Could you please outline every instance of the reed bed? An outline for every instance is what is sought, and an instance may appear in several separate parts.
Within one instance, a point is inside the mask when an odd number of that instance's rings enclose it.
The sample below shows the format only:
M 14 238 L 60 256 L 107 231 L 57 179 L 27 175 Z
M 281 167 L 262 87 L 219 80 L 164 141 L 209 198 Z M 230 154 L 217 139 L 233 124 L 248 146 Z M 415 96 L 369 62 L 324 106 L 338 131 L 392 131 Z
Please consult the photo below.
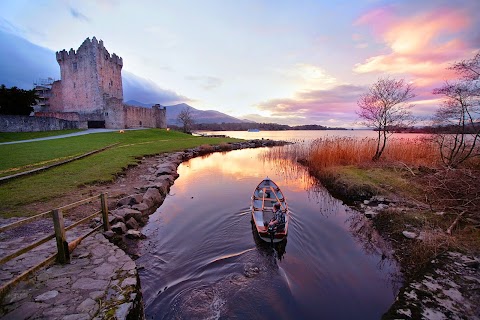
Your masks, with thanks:
M 373 138 L 331 137 L 326 137 L 313 140 L 309 143 L 297 143 L 281 148 L 277 148 L 270 151 L 269 157 L 274 158 L 288 158 L 292 160 L 303 162 L 313 169 L 320 170 L 329 167 L 351 165 L 364 165 L 372 163 L 372 158 L 375 153 L 377 140 Z M 409 166 L 421 166 L 434 167 L 438 165 L 440 160 L 437 147 L 430 139 L 417 139 L 391 138 L 388 142 L 385 150 L 379 163 L 399 163 Z

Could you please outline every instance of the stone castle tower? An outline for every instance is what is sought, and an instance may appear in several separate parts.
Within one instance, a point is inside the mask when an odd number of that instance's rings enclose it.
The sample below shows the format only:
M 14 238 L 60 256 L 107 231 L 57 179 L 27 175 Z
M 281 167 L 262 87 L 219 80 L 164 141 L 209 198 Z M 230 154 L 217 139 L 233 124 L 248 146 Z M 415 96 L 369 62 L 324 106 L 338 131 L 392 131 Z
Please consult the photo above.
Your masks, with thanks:
M 91 41 L 88 37 L 81 45 L 76 52 L 72 49 L 69 51 L 63 50 L 56 53 L 56 59 L 60 66 L 61 74 L 61 86 L 60 90 L 55 90 L 57 94 L 61 95 L 62 105 L 62 112 L 68 112 L 93 113 L 102 112 L 105 106 L 105 100 L 111 97 L 119 99 L 123 101 L 123 92 L 121 72 L 123 65 L 123 60 L 115 54 L 110 55 L 104 46 L 102 40 L 98 41 L 94 36 Z
M 53 82 L 48 100 L 47 107 L 40 111 L 35 113 L 36 116 L 49 117 L 81 122 L 83 127 L 127 128 L 142 127 L 166 128 L 166 109 L 157 105 L 151 108 L 143 108 L 125 105 L 123 103 L 123 91 L 121 71 L 123 66 L 123 59 L 115 54 L 111 55 L 104 46 L 103 41 L 98 41 L 94 36 L 91 41 L 88 37 L 76 51 L 72 49 L 69 51 L 63 50 L 56 53 L 56 59 L 60 66 L 61 74 L 61 80 Z

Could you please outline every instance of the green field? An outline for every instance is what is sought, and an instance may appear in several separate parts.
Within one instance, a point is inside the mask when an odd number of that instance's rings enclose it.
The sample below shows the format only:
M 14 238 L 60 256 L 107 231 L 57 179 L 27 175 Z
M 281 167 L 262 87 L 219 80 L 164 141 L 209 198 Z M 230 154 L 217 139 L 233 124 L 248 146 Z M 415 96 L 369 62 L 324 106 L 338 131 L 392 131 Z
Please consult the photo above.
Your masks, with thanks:
M 0 184 L 0 216 L 23 215 L 29 215 L 35 212 L 20 211 L 23 206 L 61 196 L 82 186 L 99 182 L 108 182 L 113 180 L 117 174 L 130 165 L 137 163 L 137 159 L 144 156 L 185 149 L 207 144 L 217 144 L 238 141 L 230 138 L 218 138 L 196 137 L 178 132 L 158 129 L 125 131 L 125 133 L 113 132 L 91 134 L 59 139 L 4 145 L 0 145 L 0 175 L 4 176 L 13 174 L 61 161 L 70 158 L 117 143 L 114 147 L 102 152 L 32 175 L 16 179 Z

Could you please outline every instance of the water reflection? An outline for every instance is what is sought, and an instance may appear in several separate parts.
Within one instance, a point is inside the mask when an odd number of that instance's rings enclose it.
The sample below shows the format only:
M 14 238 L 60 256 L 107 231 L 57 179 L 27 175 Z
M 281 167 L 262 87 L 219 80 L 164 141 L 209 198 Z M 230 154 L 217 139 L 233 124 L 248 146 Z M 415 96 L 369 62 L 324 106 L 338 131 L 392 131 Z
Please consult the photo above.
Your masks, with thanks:
M 234 151 L 190 160 L 179 167 L 179 177 L 161 208 L 150 217 L 150 221 L 143 230 L 148 239 L 142 243 L 142 256 L 137 261 L 143 268 L 139 271 L 148 319 L 229 318 L 261 319 L 294 318 L 311 319 L 322 318 L 349 319 L 378 319 L 394 300 L 390 276 L 398 271 L 394 264 L 381 263 L 384 251 L 364 242 L 375 239 L 356 217 L 360 216 L 333 198 L 301 167 L 289 160 L 270 159 L 264 155 L 269 149 L 251 149 Z M 249 207 L 252 190 L 267 175 L 281 187 L 291 210 L 289 233 L 286 241 L 274 245 L 260 240 L 252 227 Z

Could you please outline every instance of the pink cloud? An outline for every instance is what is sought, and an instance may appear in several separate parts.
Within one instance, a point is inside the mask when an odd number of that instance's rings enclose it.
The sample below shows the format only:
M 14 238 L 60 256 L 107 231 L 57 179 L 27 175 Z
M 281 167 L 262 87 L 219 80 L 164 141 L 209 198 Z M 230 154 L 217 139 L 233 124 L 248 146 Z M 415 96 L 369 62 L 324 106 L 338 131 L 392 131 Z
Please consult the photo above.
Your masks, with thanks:
M 342 85 L 326 90 L 318 90 L 306 91 L 299 93 L 293 98 L 273 99 L 260 104 L 256 107 L 260 110 L 269 111 L 274 118 L 288 118 L 293 116 L 295 120 L 301 119 L 297 123 L 312 123 L 332 126 L 332 121 L 335 120 L 336 125 L 346 125 L 351 126 L 356 119 L 355 111 L 357 107 L 356 102 L 360 95 L 365 92 L 366 88 L 360 86 L 348 85 Z
M 418 85 L 424 86 L 455 76 L 447 68 L 454 62 L 468 57 L 478 44 L 465 36 L 466 32 L 477 27 L 469 15 L 477 13 L 470 13 L 461 8 L 440 8 L 403 18 L 392 15 L 393 9 L 375 9 L 359 18 L 354 24 L 359 25 L 367 25 L 373 29 L 374 34 L 380 38 L 390 50 L 390 53 L 373 56 L 361 63 L 355 64 L 354 71 L 358 73 L 368 73 L 375 72 L 399 74 L 415 78 Z M 383 15 L 388 16 L 388 20 Z

